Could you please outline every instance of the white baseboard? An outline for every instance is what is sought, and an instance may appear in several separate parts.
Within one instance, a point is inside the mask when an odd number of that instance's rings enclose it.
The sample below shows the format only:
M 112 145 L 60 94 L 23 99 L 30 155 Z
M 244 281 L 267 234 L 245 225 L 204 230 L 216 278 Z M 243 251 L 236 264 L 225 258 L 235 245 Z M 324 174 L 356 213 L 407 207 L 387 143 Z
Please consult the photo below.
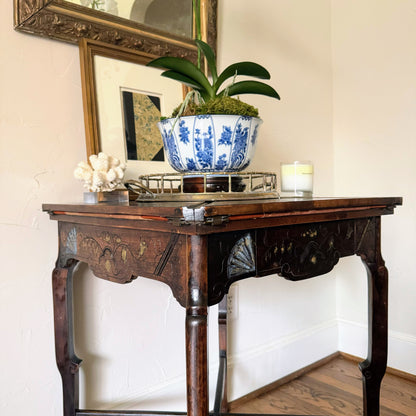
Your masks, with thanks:
M 262 387 L 332 354 L 337 351 L 338 329 L 336 320 L 334 319 L 275 340 L 257 347 L 245 350 L 240 353 L 228 357 L 229 390 L 228 397 L 230 401 Z M 148 389 L 129 396 L 111 406 L 111 410 L 123 409 L 125 410 L 134 409 L 151 410 L 149 409 L 182 411 L 186 410 L 185 393 L 186 379 L 184 374 L 166 381 L 162 384 L 153 386 Z M 210 399 L 211 409 L 213 404 L 218 367 L 218 360 L 214 359 L 210 364 Z M 210 356 L 215 357 L 216 353 L 212 351 Z
M 269 384 L 330 355 L 338 351 L 365 358 L 367 354 L 367 325 L 340 319 L 334 319 L 261 345 L 255 348 L 248 349 L 228 357 L 229 386 L 228 399 L 232 401 L 264 386 Z M 186 409 L 186 379 L 185 372 L 180 375 L 126 397 L 111 406 L 113 410 L 122 409 L 163 410 L 182 411 Z M 416 374 L 416 337 L 389 330 L 389 353 L 388 366 L 412 374 Z M 212 408 L 215 392 L 218 364 L 216 357 L 216 352 L 212 351 L 210 356 L 214 359 L 210 362 L 210 403 Z
M 229 401 L 234 400 L 288 375 L 336 352 L 337 348 L 338 329 L 336 320 L 331 320 L 298 332 L 263 345 L 254 349 L 244 351 L 229 358 Z
M 395 331 L 389 331 L 388 336 L 388 361 L 387 365 L 392 368 L 412 374 L 416 376 L 416 337 Z M 360 357 L 367 357 L 367 326 L 363 324 L 346 320 L 338 319 L 339 331 L 339 350 L 346 353 Z

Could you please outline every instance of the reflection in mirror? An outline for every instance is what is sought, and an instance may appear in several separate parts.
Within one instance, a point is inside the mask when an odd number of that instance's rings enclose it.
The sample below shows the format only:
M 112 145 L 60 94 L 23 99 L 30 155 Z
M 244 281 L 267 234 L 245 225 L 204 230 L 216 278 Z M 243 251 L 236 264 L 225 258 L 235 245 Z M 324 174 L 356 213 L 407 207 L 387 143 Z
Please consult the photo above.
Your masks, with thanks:
M 101 11 L 136 22 L 177 35 L 192 38 L 192 0 L 90 0 L 67 0 L 73 3 Z
M 125 153 L 127 161 L 164 161 L 163 143 L 157 125 L 161 117 L 161 102 L 163 97 L 147 92 L 129 89 L 122 87 L 120 89 L 122 100 L 122 112 L 124 125 Z
M 144 11 L 144 18 L 143 15 L 143 1 L 139 0 L 135 0 L 130 17 L 131 20 L 140 21 L 147 25 L 172 33 L 190 38 L 192 37 L 192 0 L 179 0 L 175 1 L 167 0 L 152 0 Z
M 98 129 L 98 138 L 99 150 L 116 157 L 128 165 L 124 176 L 128 179 L 136 179 L 139 175 L 154 172 L 162 172 L 171 170 L 165 160 L 161 135 L 157 127 L 161 115 L 169 113 L 178 105 L 182 97 L 182 86 L 174 81 L 160 77 L 161 70 L 122 60 L 118 56 L 110 57 L 95 55 L 93 61 Z
M 171 113 L 183 99 L 183 89 L 180 83 L 160 76 L 162 70 L 144 65 L 152 59 L 152 55 L 91 40 L 83 39 L 80 44 L 81 69 L 87 152 L 88 156 L 102 151 L 119 159 L 128 165 L 125 174 L 125 179 L 137 179 L 138 175 L 159 172 L 170 172 L 173 170 L 165 159 L 161 135 L 157 127 L 160 116 Z

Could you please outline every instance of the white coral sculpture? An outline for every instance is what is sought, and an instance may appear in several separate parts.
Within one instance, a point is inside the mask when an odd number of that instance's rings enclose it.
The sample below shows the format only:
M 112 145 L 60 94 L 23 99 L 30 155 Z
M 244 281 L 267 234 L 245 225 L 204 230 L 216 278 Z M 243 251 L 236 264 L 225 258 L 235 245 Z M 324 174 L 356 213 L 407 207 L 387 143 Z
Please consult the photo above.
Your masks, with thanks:
M 79 163 L 74 171 L 74 177 L 84 181 L 84 187 L 92 192 L 104 192 L 112 191 L 118 187 L 122 182 L 124 175 L 126 165 L 118 159 L 101 152 L 97 155 L 92 155 L 88 158 L 90 163 L 83 161 Z

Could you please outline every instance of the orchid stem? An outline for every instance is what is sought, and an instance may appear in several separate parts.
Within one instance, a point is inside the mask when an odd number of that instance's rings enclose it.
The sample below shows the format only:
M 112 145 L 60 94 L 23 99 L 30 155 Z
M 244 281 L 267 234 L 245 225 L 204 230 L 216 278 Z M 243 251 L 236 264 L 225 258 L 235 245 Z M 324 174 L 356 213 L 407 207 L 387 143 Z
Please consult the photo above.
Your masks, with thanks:
M 200 38 L 202 37 L 201 30 L 201 15 L 200 0 L 193 0 L 193 10 L 195 21 L 195 38 L 199 40 L 203 40 Z M 198 69 L 201 69 L 201 52 L 198 47 L 197 65 Z

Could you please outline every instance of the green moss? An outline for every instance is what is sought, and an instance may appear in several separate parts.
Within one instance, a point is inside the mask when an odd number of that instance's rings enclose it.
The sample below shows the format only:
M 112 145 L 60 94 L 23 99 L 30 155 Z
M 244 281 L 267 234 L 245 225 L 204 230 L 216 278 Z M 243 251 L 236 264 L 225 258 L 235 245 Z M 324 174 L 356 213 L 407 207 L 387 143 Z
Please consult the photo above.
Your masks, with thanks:
M 205 103 L 197 104 L 194 102 L 190 102 L 184 111 L 180 116 L 186 116 L 208 114 L 240 115 L 245 116 L 258 117 L 258 109 L 237 99 L 227 96 L 216 98 L 209 100 Z M 178 115 L 179 107 L 172 112 L 172 117 L 176 117 Z

